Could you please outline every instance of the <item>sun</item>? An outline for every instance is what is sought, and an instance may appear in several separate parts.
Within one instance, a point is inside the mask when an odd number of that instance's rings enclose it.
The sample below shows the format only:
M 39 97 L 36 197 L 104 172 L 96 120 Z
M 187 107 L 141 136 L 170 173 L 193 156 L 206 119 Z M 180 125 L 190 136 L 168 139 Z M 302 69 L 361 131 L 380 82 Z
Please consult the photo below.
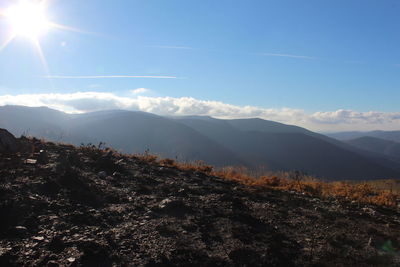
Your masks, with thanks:
M 39 39 L 51 29 L 65 30 L 67 31 L 82 32 L 84 31 L 77 29 L 53 22 L 48 20 L 46 12 L 47 8 L 48 0 L 14 0 L 13 4 L 4 9 L 0 9 L 0 22 L 6 22 L 0 24 L 1 28 L 0 28 L 3 32 L 4 40 L 0 41 L 0 52 L 9 45 L 12 41 L 18 37 L 26 38 L 33 44 L 47 73 L 49 72 L 44 54 Z M 2 26 L 6 24 L 6 28 Z
M 70 31 L 84 33 L 89 33 L 79 29 L 56 23 L 48 19 L 46 13 L 49 0 L 14 0 L 12 5 L 9 6 L 0 10 L 0 32 L 3 38 L 0 41 L 0 52 L 2 52 L 12 41 L 18 37 L 24 38 L 31 42 L 33 45 L 47 74 L 51 73 L 50 72 L 40 40 L 42 36 L 52 29 L 64 31 Z M 6 28 L 2 26 L 6 24 Z
M 51 28 L 51 23 L 47 19 L 45 12 L 45 7 L 44 2 L 38 2 L 22 1 L 10 7 L 4 11 L 4 16 L 10 26 L 11 31 L 13 36 L 21 36 L 26 37 L 32 39 L 37 39 L 48 30 Z

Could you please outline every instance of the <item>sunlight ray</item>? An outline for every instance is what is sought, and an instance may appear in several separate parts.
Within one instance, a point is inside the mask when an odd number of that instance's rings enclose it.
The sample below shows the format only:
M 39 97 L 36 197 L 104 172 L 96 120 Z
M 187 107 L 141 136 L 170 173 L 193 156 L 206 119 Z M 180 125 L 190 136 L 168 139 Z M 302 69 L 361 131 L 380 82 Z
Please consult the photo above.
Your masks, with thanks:
M 0 52 L 10 44 L 15 38 L 20 37 L 24 38 L 31 42 L 35 49 L 43 66 L 47 76 L 50 76 L 50 72 L 49 67 L 40 42 L 40 37 L 48 32 L 48 30 L 55 29 L 59 29 L 65 31 L 70 31 L 87 34 L 96 34 L 94 33 L 88 32 L 75 28 L 53 22 L 48 20 L 46 14 L 48 3 L 54 0 L 16 0 L 14 3 L 5 9 L 0 9 L 0 18 L 5 20 L 4 22 L 9 32 L 3 36 L 4 40 L 0 40 Z
M 8 46 L 8 45 L 16 36 L 17 35 L 13 33 L 9 35 L 1 45 L 0 43 L 0 51 L 1 51 Z
M 39 41 L 37 40 L 39 39 L 33 39 L 32 41 L 36 49 L 40 59 L 41 63 L 42 63 L 46 73 L 49 75 L 50 75 L 50 73 L 46 58 L 45 57 Z
M 59 24 L 52 22 L 48 22 L 48 23 L 50 27 L 62 30 L 74 32 L 86 34 L 93 35 L 101 36 L 101 34 L 93 32 L 91 32 L 68 26 L 60 24 Z

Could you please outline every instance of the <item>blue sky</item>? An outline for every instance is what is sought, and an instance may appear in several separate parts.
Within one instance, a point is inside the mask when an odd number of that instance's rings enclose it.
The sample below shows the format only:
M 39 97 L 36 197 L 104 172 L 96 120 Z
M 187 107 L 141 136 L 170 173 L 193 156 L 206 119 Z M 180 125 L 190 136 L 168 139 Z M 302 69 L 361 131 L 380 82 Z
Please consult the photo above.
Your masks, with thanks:
M 134 98 L 132 90 L 146 87 L 143 97 L 162 98 L 168 97 L 175 98 L 189 97 L 199 100 L 216 101 L 240 107 L 247 106 L 278 110 L 285 108 L 302 111 L 307 114 L 345 110 L 365 114 L 370 111 L 388 113 L 397 115 L 400 96 L 400 0 L 337 0 L 333 1 L 311 0 L 245 0 L 205 0 L 201 1 L 179 0 L 67 0 L 49 1 L 47 13 L 49 20 L 82 30 L 80 32 L 52 29 L 40 37 L 40 43 L 48 65 L 48 73 L 43 66 L 35 48 L 27 38 L 17 37 L 0 52 L 0 95 L 45 94 L 72 94 L 78 92 L 112 93 L 116 97 Z M 176 78 L 98 78 L 113 75 L 144 76 L 167 76 Z M 0 7 L 4 9 L 16 1 L 1 0 Z M 0 38 L 8 23 L 0 19 Z M 75 79 L 43 78 L 49 76 L 71 76 Z M 400 128 L 400 122 L 396 121 L 390 128 Z M 81 76 L 98 76 L 92 79 L 81 79 Z

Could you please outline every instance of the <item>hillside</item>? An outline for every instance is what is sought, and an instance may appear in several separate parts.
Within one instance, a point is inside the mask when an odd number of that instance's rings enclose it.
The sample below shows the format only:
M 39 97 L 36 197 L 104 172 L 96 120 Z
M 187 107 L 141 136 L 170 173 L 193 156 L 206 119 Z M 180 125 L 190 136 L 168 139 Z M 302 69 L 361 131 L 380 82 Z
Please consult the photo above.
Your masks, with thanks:
M 395 266 L 400 264 L 400 213 L 394 209 L 356 203 L 337 198 L 321 199 L 298 193 L 251 187 L 193 170 L 185 170 L 161 165 L 148 157 L 131 156 L 87 146 L 81 147 L 43 142 L 39 140 L 22 138 L 17 140 L 2 130 L 0 136 L 0 227 L 0 266 L 238 266 Z
M 400 161 L 400 143 L 396 142 L 368 136 L 363 136 L 365 137 L 361 137 L 354 139 L 348 140 L 346 141 L 347 143 L 359 148 L 362 149 L 374 152 L 383 154 L 391 157 L 395 159 L 396 160 Z
M 335 138 L 339 140 L 347 140 L 354 139 L 367 136 L 368 137 L 373 137 L 382 139 L 395 142 L 400 142 L 400 131 L 376 131 L 360 132 L 352 131 L 354 132 L 349 131 L 351 132 L 340 132 L 328 134 L 329 137 Z
M 77 145 L 91 143 L 96 145 L 101 142 L 125 153 L 143 153 L 147 150 L 154 154 L 183 161 L 193 161 L 200 160 L 215 166 L 243 166 L 255 170 L 262 168 L 271 171 L 287 171 L 300 170 L 315 176 L 329 180 L 353 179 L 357 180 L 391 178 L 400 178 L 400 162 L 395 162 L 386 155 L 363 150 L 331 138 L 310 131 L 300 127 L 258 119 L 223 120 L 206 117 L 178 117 L 170 118 L 142 112 L 114 110 L 81 114 L 68 114 L 46 108 L 32 108 L 20 106 L 1 106 L 0 111 L 0 126 L 8 129 L 17 136 L 24 134 L 59 142 L 67 142 Z
M 391 161 L 387 158 L 383 158 L 378 155 L 358 150 L 349 145 L 299 127 L 258 119 L 226 120 L 221 120 L 204 117 L 179 117 L 175 119 L 228 148 L 256 166 L 263 166 L 272 171 L 285 170 L 302 170 L 312 175 L 327 179 L 341 180 L 346 179 L 362 180 L 367 179 L 377 179 L 387 177 L 397 177 L 399 172 L 394 170 L 400 163 Z
M 149 113 L 124 111 L 119 110 L 96 112 L 85 114 L 67 114 L 43 107 L 39 108 L 32 108 L 20 106 L 2 106 L 0 110 L 0 127 L 8 129 L 16 136 L 23 134 L 30 135 L 54 141 L 62 141 L 77 145 L 91 143 L 96 145 L 101 142 L 127 153 L 142 153 L 149 151 L 154 154 L 158 154 L 164 157 L 177 158 L 182 161 L 204 160 L 211 164 L 218 166 L 231 165 L 246 165 L 245 161 L 226 148 L 207 137 L 186 126 L 166 118 Z

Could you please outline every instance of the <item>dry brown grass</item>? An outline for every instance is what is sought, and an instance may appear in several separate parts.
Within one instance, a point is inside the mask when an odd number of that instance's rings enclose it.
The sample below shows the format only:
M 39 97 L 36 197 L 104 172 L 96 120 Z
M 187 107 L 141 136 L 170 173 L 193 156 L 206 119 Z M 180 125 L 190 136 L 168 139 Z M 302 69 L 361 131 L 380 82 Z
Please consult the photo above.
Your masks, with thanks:
M 182 163 L 168 158 L 159 160 L 157 156 L 146 151 L 142 154 L 126 155 L 153 164 L 158 164 L 162 166 L 179 168 L 183 170 L 196 171 L 219 177 L 225 179 L 238 182 L 244 185 L 265 188 L 272 188 L 277 190 L 294 191 L 321 198 L 333 198 L 342 201 L 355 201 L 361 203 L 368 203 L 387 206 L 396 207 L 400 204 L 400 180 L 379 180 L 359 182 L 352 181 L 330 182 L 324 182 L 310 176 L 297 172 L 284 172 L 260 176 L 258 171 L 255 177 L 255 172 L 242 167 L 228 167 L 217 169 L 200 161 Z M 100 145 L 96 146 L 91 144 L 79 147 L 84 151 L 99 154 L 112 150 L 109 148 L 105 148 Z
M 248 186 L 260 187 L 286 191 L 294 191 L 308 195 L 323 198 L 333 198 L 342 201 L 355 201 L 359 203 L 367 203 L 395 207 L 400 204 L 400 180 L 383 180 L 359 182 L 350 181 L 332 182 L 325 182 L 298 172 L 284 172 L 256 177 L 253 176 L 251 171 L 244 167 L 228 167 L 217 169 L 200 161 L 187 163 L 183 163 L 170 159 L 162 159 L 156 162 L 157 157 L 147 155 L 141 158 L 147 160 L 153 163 L 157 163 L 163 166 L 174 167 L 184 170 L 197 171 L 229 180 L 238 182 Z
M 247 175 L 245 168 L 240 168 L 228 167 L 212 173 L 214 175 L 226 179 L 236 181 L 249 186 L 253 186 L 278 189 L 279 190 L 294 191 L 317 197 L 326 198 L 333 198 L 346 201 L 355 201 L 361 203 L 367 203 L 395 207 L 400 204 L 400 194 L 387 186 L 376 187 L 376 183 L 380 185 L 385 183 L 380 181 L 356 182 L 324 182 L 309 176 L 298 176 L 291 173 L 281 173 L 279 176 L 275 175 L 264 176 L 257 178 Z M 389 180 L 393 183 L 400 183 L 396 180 Z
M 211 174 L 213 170 L 213 167 L 203 163 L 203 162 L 199 161 L 201 162 L 197 163 L 194 165 L 191 163 L 182 163 L 178 165 L 178 167 L 184 170 L 188 170 L 202 172 L 207 174 Z

